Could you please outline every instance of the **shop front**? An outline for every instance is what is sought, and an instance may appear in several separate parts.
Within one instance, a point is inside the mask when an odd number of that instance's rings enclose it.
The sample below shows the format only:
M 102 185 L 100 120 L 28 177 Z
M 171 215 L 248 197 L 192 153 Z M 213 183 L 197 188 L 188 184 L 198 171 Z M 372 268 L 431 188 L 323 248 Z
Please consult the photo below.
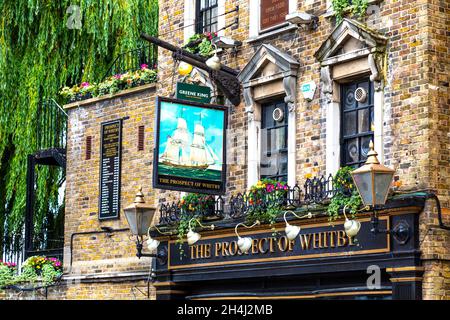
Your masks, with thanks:
M 417 195 L 410 195 L 389 200 L 384 210 L 378 212 L 379 222 L 378 229 L 390 231 L 373 233 L 373 222 L 369 214 L 363 214 L 357 219 L 362 223 L 357 237 L 349 237 L 344 230 L 344 220 L 329 221 L 322 209 L 310 207 L 297 210 L 297 214 L 306 214 L 306 219 L 289 220 L 294 216 L 286 214 L 287 223 L 280 221 L 273 225 L 257 224 L 252 228 L 241 223 L 246 217 L 230 218 L 205 224 L 200 239 L 191 245 L 167 234 L 171 228 L 169 224 L 159 224 L 150 234 L 152 238 L 160 241 L 158 251 L 161 258 L 154 261 L 154 283 L 157 299 L 186 299 L 190 300 L 235 299 L 421 299 L 421 274 L 423 270 L 420 260 L 418 230 L 418 218 L 424 204 L 424 198 Z M 300 233 L 293 240 L 289 240 L 286 225 L 300 227 Z M 242 239 L 251 239 L 247 253 L 242 246 Z M 214 223 L 214 231 L 209 227 Z

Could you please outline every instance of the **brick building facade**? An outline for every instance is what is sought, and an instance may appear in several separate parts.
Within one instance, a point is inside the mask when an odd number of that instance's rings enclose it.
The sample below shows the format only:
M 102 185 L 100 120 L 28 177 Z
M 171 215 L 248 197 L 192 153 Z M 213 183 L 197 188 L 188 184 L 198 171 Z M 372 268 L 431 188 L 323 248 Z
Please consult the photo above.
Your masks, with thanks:
M 334 174 L 353 155 L 344 148 L 356 140 L 359 154 L 369 141 L 357 128 L 349 128 L 361 135 L 350 139 L 342 133 L 347 93 L 358 86 L 364 86 L 369 96 L 370 132 L 381 162 L 396 170 L 395 179 L 399 192 L 434 191 L 439 197 L 444 225 L 450 225 L 450 123 L 449 104 L 450 46 L 448 34 L 450 3 L 440 0 L 396 1 L 392 0 L 370 1 L 367 13 L 360 21 L 348 16 L 337 26 L 329 0 L 295 0 L 277 1 L 288 13 L 305 12 L 317 17 L 317 27 L 281 22 L 262 31 L 260 0 L 218 0 L 209 2 L 217 19 L 212 25 L 203 25 L 202 31 L 210 30 L 243 43 L 236 50 L 224 49 L 220 54 L 221 63 L 238 71 L 242 89 L 241 103 L 237 107 L 226 101 L 230 109 L 228 131 L 226 200 L 234 193 L 244 191 L 257 182 L 262 175 L 260 134 L 264 107 L 275 101 L 286 104 L 286 180 L 290 185 L 315 176 Z M 181 198 L 180 192 L 151 190 L 155 96 L 173 97 L 175 82 L 182 79 L 176 71 L 178 65 L 168 50 L 160 49 L 158 53 L 158 80 L 156 84 L 124 91 L 111 97 L 106 96 L 65 106 L 69 116 L 68 137 L 64 264 L 65 284 L 49 291 L 49 298 L 86 299 L 96 298 L 111 299 L 153 298 L 178 289 L 160 284 L 162 290 L 147 284 L 152 259 L 135 257 L 135 247 L 128 230 L 109 233 L 102 226 L 120 230 L 128 227 L 123 214 L 118 220 L 98 221 L 100 123 L 123 118 L 123 141 L 121 195 L 121 208 L 132 202 L 138 185 L 143 185 L 146 202 L 156 205 Z M 415 281 L 421 284 L 421 299 L 450 299 L 450 236 L 447 230 L 440 228 L 435 200 L 427 199 L 418 215 L 420 226 L 420 266 L 414 269 Z M 180 47 L 198 30 L 198 8 L 193 0 L 164 0 L 159 3 L 159 38 Z M 318 86 L 312 99 L 305 100 L 300 88 L 308 82 Z M 138 126 L 145 126 L 145 144 L 143 150 L 138 150 Z M 201 82 L 216 89 L 206 74 L 195 71 Z M 92 138 L 92 154 L 86 159 L 86 137 Z

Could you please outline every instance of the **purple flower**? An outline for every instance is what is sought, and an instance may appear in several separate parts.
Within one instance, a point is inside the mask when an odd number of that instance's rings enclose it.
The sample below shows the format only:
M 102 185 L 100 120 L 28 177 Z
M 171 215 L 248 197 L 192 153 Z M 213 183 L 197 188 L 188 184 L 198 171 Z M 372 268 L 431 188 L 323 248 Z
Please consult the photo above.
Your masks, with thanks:
M 115 77 L 113 78 L 117 79 L 121 79 L 122 75 L 121 74 L 117 74 L 113 76 Z
M 147 69 L 148 67 L 148 65 L 146 64 L 141 64 L 140 68 L 141 66 L 141 70 Z

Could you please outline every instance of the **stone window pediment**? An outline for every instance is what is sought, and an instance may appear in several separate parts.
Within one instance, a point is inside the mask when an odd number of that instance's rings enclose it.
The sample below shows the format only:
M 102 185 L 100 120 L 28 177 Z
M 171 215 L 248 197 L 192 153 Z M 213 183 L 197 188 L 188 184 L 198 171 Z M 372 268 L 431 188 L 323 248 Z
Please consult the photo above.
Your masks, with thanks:
M 269 44 L 262 44 L 254 54 L 247 64 L 238 75 L 239 81 L 244 84 L 254 80 L 280 74 L 283 76 L 295 76 L 299 66 L 299 62 L 289 55 L 281 51 L 275 47 Z
M 363 24 L 355 20 L 344 18 L 342 22 L 333 30 L 314 55 L 321 64 L 321 82 L 325 89 L 323 93 L 331 93 L 332 89 L 330 87 L 331 72 L 330 68 L 334 66 L 355 60 L 364 58 L 370 71 L 370 80 L 375 82 L 375 90 L 381 90 L 383 77 L 382 73 L 384 61 L 385 48 L 387 43 L 387 38 Z
M 387 42 L 387 38 L 372 30 L 360 22 L 345 18 L 332 32 L 329 36 L 323 43 L 319 49 L 315 54 L 315 57 L 323 64 L 329 64 L 330 61 L 342 61 L 360 57 L 362 55 L 367 55 L 371 53 L 384 51 Z

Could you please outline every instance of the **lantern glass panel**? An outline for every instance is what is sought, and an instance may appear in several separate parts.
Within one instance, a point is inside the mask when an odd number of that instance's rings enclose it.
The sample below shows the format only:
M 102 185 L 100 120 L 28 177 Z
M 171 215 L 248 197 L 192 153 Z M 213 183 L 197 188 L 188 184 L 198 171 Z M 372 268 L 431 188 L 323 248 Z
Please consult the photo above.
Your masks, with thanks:
M 133 235 L 139 235 L 139 236 L 147 234 L 148 229 L 150 226 L 154 213 L 155 209 L 145 209 L 139 208 L 141 209 L 134 209 L 124 210 L 131 231 Z
M 386 196 L 389 190 L 390 185 L 393 177 L 393 173 L 376 173 L 374 178 L 375 182 L 375 204 L 379 205 L 383 205 L 385 202 Z
M 366 205 L 371 205 L 373 204 L 372 193 L 372 172 L 366 172 L 364 173 L 360 173 L 353 175 L 354 181 L 358 189 L 363 202 Z

